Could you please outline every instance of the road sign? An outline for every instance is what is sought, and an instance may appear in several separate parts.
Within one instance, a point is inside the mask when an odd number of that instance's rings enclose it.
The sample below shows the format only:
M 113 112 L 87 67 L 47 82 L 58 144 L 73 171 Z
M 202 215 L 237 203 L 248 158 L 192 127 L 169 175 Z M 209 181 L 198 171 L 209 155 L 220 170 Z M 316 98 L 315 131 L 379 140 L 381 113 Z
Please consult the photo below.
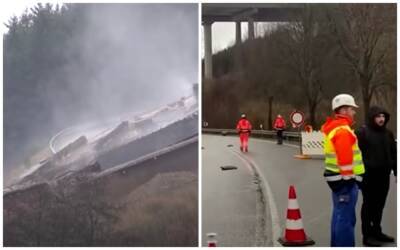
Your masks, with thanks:
M 291 122 L 294 126 L 295 127 L 299 127 L 304 123 L 305 117 L 304 113 L 300 111 L 294 110 L 296 111 L 294 111 L 290 114 L 290 118 Z

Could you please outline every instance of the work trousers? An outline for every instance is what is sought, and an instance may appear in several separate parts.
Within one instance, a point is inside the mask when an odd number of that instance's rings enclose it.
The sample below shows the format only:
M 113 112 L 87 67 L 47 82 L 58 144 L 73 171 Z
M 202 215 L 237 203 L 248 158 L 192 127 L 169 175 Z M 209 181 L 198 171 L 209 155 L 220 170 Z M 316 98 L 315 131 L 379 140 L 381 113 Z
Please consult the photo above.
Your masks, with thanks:
M 248 151 L 248 145 L 249 133 L 240 133 L 239 138 L 240 136 L 240 142 L 241 146 L 240 146 L 243 151 Z
M 355 246 L 355 234 L 356 214 L 355 209 L 358 196 L 358 188 L 357 183 L 353 182 L 351 183 L 347 183 L 338 189 L 332 192 L 333 206 L 333 211 L 331 225 L 331 247 L 351 247 Z
M 283 142 L 283 131 L 282 129 L 278 129 L 277 132 L 277 144 L 282 144 Z

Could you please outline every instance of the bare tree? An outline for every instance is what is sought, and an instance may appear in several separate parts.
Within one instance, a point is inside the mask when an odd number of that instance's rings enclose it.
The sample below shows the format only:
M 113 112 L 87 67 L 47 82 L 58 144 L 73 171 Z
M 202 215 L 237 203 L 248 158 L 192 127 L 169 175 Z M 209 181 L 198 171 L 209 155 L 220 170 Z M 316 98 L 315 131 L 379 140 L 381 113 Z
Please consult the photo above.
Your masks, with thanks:
M 54 195 L 51 191 L 49 185 L 45 184 L 37 184 L 26 190 L 18 191 L 9 194 L 5 200 L 5 207 L 4 211 L 6 216 L 5 220 L 7 227 L 4 231 L 5 241 L 5 245 L 10 246 L 19 246 L 23 245 L 28 246 L 43 246 L 49 243 L 50 236 L 48 233 L 49 218 L 47 216 L 47 211 L 51 210 L 54 199 Z
M 284 64 L 296 77 L 297 84 L 299 85 L 303 94 L 300 98 L 304 98 L 308 108 L 310 124 L 314 127 L 316 126 L 316 110 L 318 105 L 322 99 L 322 75 L 324 70 L 324 61 L 328 53 L 328 49 L 324 34 L 323 23 L 319 21 L 315 7 L 306 3 L 298 21 L 289 23 L 281 27 L 281 39 L 279 39 L 278 44 Z
M 393 60 L 389 52 L 393 52 L 393 48 L 396 42 L 396 4 L 343 4 L 328 12 L 327 16 L 330 24 L 331 29 L 344 57 L 347 61 L 349 66 L 356 76 L 361 90 L 365 117 L 370 106 L 373 96 L 379 91 L 389 85 L 395 85 L 395 73 L 392 69 L 392 77 L 388 76 L 388 70 L 394 67 L 387 67 Z
M 90 246 L 96 246 L 106 244 L 107 234 L 110 234 L 113 230 L 113 226 L 118 219 L 117 215 L 118 211 L 118 204 L 114 205 L 107 201 L 104 184 L 100 183 L 83 175 L 71 179 L 75 183 L 71 185 L 71 181 L 62 188 L 67 189 L 66 193 L 64 189 L 63 201 L 59 201 L 64 204 L 64 212 L 71 218 L 73 218 L 73 223 L 66 222 L 68 228 L 72 229 L 73 232 L 79 232 L 79 235 L 73 235 L 69 238 L 76 239 L 81 245 Z M 70 240 L 67 244 L 71 245 L 73 241 Z

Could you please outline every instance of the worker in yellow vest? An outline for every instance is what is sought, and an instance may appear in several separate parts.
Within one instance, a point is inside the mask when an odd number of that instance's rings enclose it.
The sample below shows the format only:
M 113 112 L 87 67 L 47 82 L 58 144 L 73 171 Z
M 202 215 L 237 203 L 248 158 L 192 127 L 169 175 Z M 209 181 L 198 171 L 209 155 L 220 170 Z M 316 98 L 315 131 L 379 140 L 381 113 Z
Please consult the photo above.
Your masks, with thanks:
M 361 153 L 358 147 L 357 138 L 352 129 L 353 120 L 356 113 L 355 108 L 358 108 L 352 96 L 347 94 L 340 94 L 333 98 L 332 103 L 332 109 L 334 112 L 334 118 L 328 117 L 321 130 L 324 134 L 325 169 L 324 176 L 328 184 L 332 191 L 333 207 L 333 211 L 331 225 L 331 247 L 348 247 L 355 246 L 355 234 L 354 232 L 356 220 L 356 213 L 355 211 L 359 188 L 358 185 L 362 180 L 362 176 L 365 172 Z

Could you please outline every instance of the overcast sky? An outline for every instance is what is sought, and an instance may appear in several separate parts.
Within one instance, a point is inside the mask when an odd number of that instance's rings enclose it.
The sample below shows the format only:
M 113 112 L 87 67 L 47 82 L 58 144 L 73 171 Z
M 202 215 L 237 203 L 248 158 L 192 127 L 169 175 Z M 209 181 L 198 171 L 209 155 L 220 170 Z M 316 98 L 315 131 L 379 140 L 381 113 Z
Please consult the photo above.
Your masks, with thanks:
M 212 25 L 213 33 L 213 52 L 219 51 L 233 44 L 235 39 L 235 24 L 233 23 L 223 22 L 225 23 L 216 23 Z M 33 7 L 38 2 L 34 1 L 24 1 L 19 0 L 13 1 L 2 2 L 0 10 L 1 20 L 0 30 L 1 34 L 7 33 L 8 29 L 4 24 L 14 15 L 21 16 L 25 9 Z M 247 23 L 242 23 L 242 28 L 243 38 L 247 31 Z M 54 4 L 59 3 L 61 6 L 61 2 L 49 1 Z M 203 42 L 202 44 L 202 52 L 203 50 Z
M 213 53 L 220 51 L 234 44 L 235 40 L 235 22 L 219 22 L 212 25 L 212 37 Z M 7 23 L 11 16 L 15 15 L 20 16 L 26 9 L 36 5 L 37 2 L 33 1 L 23 1 L 10 1 L 1 3 L 0 13 L 1 15 L 1 23 L 0 32 L 3 34 L 9 30 L 5 27 L 4 23 Z M 265 23 L 255 23 L 256 28 L 255 31 L 256 36 L 263 34 L 263 30 L 265 27 Z M 242 40 L 247 39 L 247 23 L 242 21 Z M 204 42 L 203 29 L 201 29 L 201 37 L 202 41 L 201 45 L 202 57 L 204 54 Z M 48 1 L 54 4 L 59 3 L 61 6 L 61 2 L 53 1 Z
M 224 49 L 228 46 L 230 46 L 234 44 L 235 40 L 235 23 L 233 22 L 219 22 L 217 23 L 213 23 L 212 26 L 212 49 L 213 53 L 217 52 Z M 242 23 L 242 39 L 244 39 L 244 36 L 247 32 L 247 23 Z M 204 41 L 202 44 L 202 48 L 204 49 Z M 204 40 L 204 34 L 203 37 L 203 42 Z
M 235 22 L 217 22 L 212 24 L 212 49 L 213 53 L 215 53 L 235 44 Z M 265 30 L 271 29 L 279 23 L 273 23 L 257 22 L 259 23 L 254 23 L 255 27 L 255 37 L 262 36 L 265 32 Z M 242 22 L 241 24 L 242 40 L 244 41 L 248 36 L 247 32 L 248 28 L 248 22 Z M 201 46 L 201 54 L 203 58 L 204 54 L 204 37 L 203 26 L 201 30 L 202 31 L 201 36 L 202 41 Z

